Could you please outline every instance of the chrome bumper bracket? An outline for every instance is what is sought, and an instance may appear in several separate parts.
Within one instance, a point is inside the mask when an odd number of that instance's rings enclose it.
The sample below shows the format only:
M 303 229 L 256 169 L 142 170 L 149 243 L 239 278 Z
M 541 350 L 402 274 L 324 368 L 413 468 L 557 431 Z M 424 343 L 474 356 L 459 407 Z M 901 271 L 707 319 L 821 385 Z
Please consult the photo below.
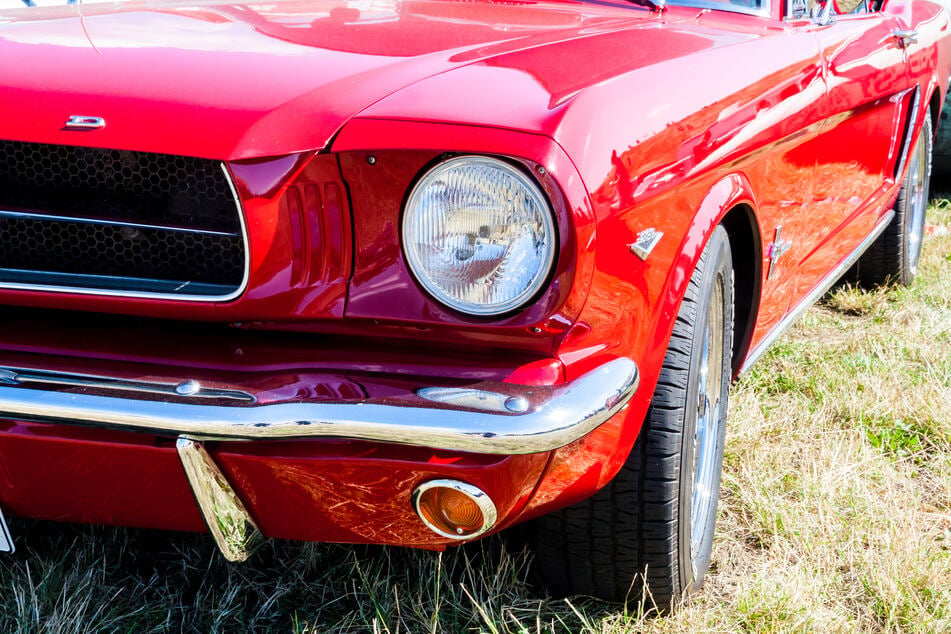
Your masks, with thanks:
M 222 554 L 229 562 L 244 562 L 265 540 L 240 498 L 212 457 L 200 442 L 186 437 L 179 437 L 176 444 L 177 451 L 196 501 L 207 526 Z
M 7 525 L 6 521 L 1 508 L 0 511 L 0 553 L 4 553 L 11 554 L 15 552 L 15 546 Z

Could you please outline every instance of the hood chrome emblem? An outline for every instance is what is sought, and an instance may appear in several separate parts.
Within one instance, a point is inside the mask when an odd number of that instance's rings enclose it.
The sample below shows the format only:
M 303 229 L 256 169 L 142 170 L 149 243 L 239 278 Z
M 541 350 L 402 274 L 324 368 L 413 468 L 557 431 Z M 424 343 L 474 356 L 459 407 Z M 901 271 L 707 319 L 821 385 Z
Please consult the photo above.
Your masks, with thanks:
M 636 235 L 635 242 L 628 245 L 632 253 L 639 257 L 640 259 L 645 261 L 664 234 L 653 228 L 649 228 L 640 232 Z
M 104 128 L 106 123 L 103 117 L 75 115 L 70 115 L 65 124 L 65 129 L 70 130 L 94 130 Z

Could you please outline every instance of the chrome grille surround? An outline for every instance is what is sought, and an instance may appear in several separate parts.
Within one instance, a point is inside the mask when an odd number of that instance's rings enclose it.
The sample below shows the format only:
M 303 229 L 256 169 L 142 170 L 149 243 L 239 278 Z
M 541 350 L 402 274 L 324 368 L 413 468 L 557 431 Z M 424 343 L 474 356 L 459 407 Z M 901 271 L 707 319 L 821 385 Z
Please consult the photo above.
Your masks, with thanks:
M 201 302 L 221 302 L 236 299 L 247 288 L 249 273 L 249 239 L 240 200 L 227 166 L 219 161 L 150 153 L 0 141 L 0 289 Z

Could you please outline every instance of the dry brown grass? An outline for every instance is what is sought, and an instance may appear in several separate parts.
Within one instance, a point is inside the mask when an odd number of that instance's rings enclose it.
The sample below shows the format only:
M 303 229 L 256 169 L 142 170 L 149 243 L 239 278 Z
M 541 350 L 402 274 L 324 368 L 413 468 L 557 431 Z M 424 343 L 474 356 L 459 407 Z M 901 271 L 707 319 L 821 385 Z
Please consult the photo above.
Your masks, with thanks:
M 919 280 L 909 289 L 883 289 L 872 292 L 847 287 L 836 290 L 806 316 L 734 390 L 714 572 L 704 593 L 676 616 L 651 622 L 650 630 L 847 631 L 909 631 L 934 632 L 951 630 L 951 262 L 951 236 L 932 237 L 926 244 Z M 951 225 L 947 202 L 929 217 L 932 223 Z
M 0 631 L 239 631 L 244 629 L 319 632 L 534 632 L 538 631 L 647 632 L 821 631 L 924 632 L 951 630 L 951 234 L 928 239 L 918 280 L 912 288 L 867 292 L 841 287 L 814 309 L 734 388 L 723 487 L 723 501 L 711 573 L 705 590 L 672 617 L 646 618 L 633 606 L 619 607 L 581 598 L 563 601 L 541 599 L 527 583 L 529 555 L 496 538 L 442 555 L 396 549 L 273 543 L 243 567 L 224 563 L 204 536 L 13 521 L 19 553 L 0 561 Z M 932 209 L 930 222 L 951 226 L 951 203 L 944 199 Z

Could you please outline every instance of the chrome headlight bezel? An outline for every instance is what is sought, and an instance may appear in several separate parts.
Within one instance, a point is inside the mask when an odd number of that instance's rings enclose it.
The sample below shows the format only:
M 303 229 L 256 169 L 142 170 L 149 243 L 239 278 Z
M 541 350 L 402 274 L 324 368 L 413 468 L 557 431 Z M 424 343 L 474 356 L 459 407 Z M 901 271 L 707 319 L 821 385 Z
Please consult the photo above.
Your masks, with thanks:
M 553 271 L 559 247 L 559 237 L 551 201 L 542 188 L 518 165 L 500 158 L 483 155 L 458 155 L 441 161 L 421 172 L 405 201 L 402 212 L 400 237 L 404 256 L 409 272 L 429 296 L 442 305 L 462 314 L 480 317 L 499 317 L 515 312 L 530 304 L 545 287 Z M 504 301 L 489 304 L 472 302 L 452 295 L 439 285 L 429 273 L 414 241 L 409 238 L 413 223 L 418 221 L 420 200 L 427 188 L 431 187 L 441 176 L 458 167 L 472 165 L 501 171 L 519 186 L 526 196 L 536 207 L 547 247 L 528 283 L 518 294 Z

